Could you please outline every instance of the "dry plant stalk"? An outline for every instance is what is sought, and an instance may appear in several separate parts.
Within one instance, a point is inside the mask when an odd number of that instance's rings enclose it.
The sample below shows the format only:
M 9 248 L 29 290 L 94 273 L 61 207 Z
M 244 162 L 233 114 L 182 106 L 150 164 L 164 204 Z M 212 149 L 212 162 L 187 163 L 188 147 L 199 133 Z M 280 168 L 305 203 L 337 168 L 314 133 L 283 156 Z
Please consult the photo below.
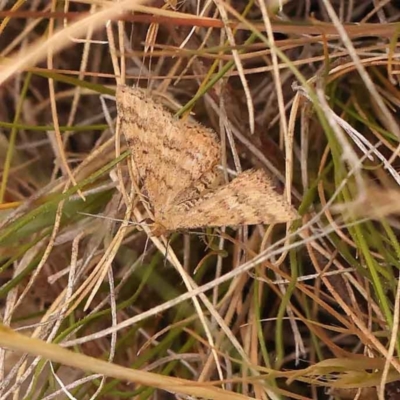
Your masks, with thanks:
M 159 236 L 172 231 L 206 227 L 215 227 L 279 223 L 293 221 L 297 216 L 296 210 L 274 189 L 271 177 L 262 170 L 249 170 L 240 174 L 228 184 L 222 184 L 222 175 L 218 168 L 220 156 L 220 144 L 216 133 L 196 122 L 176 119 L 171 112 L 155 101 L 143 89 L 118 86 L 116 98 L 118 113 L 122 130 L 131 149 L 138 176 L 142 184 L 154 213 L 153 235 Z

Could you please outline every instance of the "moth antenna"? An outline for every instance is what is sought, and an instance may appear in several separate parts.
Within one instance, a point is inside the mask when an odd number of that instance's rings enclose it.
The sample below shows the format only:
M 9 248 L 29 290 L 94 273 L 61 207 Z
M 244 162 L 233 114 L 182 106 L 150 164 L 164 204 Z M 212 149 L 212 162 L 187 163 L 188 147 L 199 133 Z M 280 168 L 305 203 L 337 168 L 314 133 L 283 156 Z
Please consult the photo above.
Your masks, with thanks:
M 144 223 L 143 221 L 138 222 L 134 221 L 128 221 L 125 219 L 120 219 L 98 214 L 94 214 L 85 212 L 78 211 L 77 214 L 88 216 L 95 218 L 108 220 L 111 221 L 124 223 L 122 222 L 127 222 L 130 224 L 128 225 L 143 226 L 151 226 L 151 224 Z

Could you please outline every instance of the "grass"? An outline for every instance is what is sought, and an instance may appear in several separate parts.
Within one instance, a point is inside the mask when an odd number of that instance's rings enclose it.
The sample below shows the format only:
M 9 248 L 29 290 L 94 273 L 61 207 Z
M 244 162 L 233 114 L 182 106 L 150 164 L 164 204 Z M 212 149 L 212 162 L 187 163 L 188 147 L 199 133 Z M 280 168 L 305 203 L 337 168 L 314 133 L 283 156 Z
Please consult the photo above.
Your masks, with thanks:
M 342 8 L 330 0 L 302 2 L 265 2 L 215 3 L 201 13 L 201 3 L 78 2 L 50 2 L 45 8 L 19 0 L 0 9 L 1 66 L 0 153 L 3 167 L 0 188 L 0 288 L 2 324 L 0 331 L 0 397 L 20 399 L 119 399 L 198 398 L 223 399 L 395 399 L 399 377 L 400 252 L 398 214 L 399 191 L 398 62 L 396 58 L 399 12 L 395 5 L 370 1 L 350 3 Z M 116 108 L 113 97 L 117 83 L 151 88 L 173 103 L 177 118 L 192 117 L 219 132 L 222 144 L 221 165 L 230 170 L 265 168 L 302 216 L 290 226 L 277 225 L 174 233 L 168 239 L 149 236 L 146 212 L 136 193 L 125 141 L 115 129 Z

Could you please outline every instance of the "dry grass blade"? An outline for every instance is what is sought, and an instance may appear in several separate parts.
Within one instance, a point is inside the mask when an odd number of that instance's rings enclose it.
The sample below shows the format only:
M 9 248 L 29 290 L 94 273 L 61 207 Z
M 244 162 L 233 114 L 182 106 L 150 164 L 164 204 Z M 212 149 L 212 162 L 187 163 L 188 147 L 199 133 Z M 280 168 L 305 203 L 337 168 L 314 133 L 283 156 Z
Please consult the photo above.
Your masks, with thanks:
M 29 338 L 14 332 L 4 326 L 0 326 L 0 342 L 1 346 L 17 351 L 39 356 L 45 359 L 55 362 L 112 377 L 129 381 L 141 385 L 157 387 L 170 392 L 175 393 L 185 394 L 189 396 L 199 396 L 204 398 L 215 399 L 251 400 L 252 398 L 247 396 L 225 391 L 218 388 L 209 387 L 178 378 L 162 377 L 160 375 L 128 368 L 124 368 L 117 365 L 69 351 L 57 345 L 46 343 L 37 339 Z

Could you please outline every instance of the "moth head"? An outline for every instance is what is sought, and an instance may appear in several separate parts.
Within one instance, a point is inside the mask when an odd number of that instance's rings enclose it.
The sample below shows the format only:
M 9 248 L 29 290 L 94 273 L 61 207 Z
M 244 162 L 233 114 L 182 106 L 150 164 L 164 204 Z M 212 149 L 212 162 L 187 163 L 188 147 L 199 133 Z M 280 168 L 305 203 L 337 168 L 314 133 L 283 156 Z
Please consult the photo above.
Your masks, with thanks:
M 157 237 L 164 235 L 167 233 L 167 228 L 166 230 L 165 226 L 158 222 L 154 221 L 151 225 L 151 235 Z
M 140 224 L 143 224 L 147 226 L 150 230 L 150 235 L 153 236 L 158 237 L 163 235 L 167 233 L 167 229 L 160 223 L 149 217 L 146 217 L 140 221 Z

